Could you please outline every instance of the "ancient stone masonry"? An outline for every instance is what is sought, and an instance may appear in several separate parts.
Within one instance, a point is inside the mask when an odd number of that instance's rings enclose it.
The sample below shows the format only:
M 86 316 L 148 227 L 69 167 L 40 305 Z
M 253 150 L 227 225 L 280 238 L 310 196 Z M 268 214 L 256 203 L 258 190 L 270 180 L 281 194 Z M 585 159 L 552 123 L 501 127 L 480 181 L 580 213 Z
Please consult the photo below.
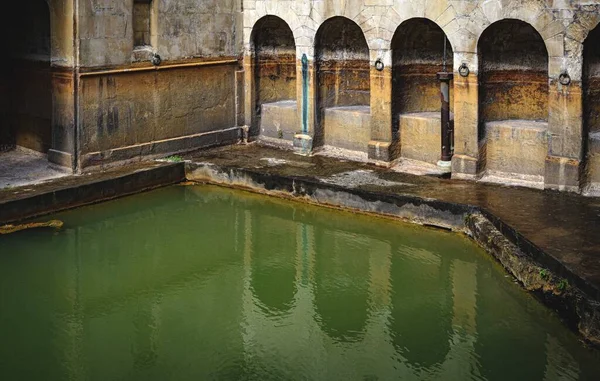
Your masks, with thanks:
M 389 162 L 398 158 L 406 158 L 433 163 L 439 158 L 439 99 L 436 74 L 442 69 L 444 52 L 455 77 L 451 86 L 451 108 L 455 131 L 452 176 L 536 187 L 598 194 L 597 158 L 594 109 L 595 46 L 600 46 L 596 32 L 589 33 L 600 23 L 600 1 L 476 1 L 406 1 L 398 0 L 298 1 L 244 1 L 244 40 L 246 56 L 251 57 L 250 36 L 259 25 L 255 22 L 268 15 L 285 21 L 295 37 L 298 63 L 303 55 L 308 56 L 311 73 L 307 84 L 310 94 L 306 105 L 302 105 L 301 91 L 297 92 L 297 109 L 308 108 L 315 149 L 330 144 L 368 153 L 370 159 Z M 332 57 L 337 63 L 322 64 L 321 32 L 332 20 L 342 20 L 359 26 L 369 48 L 370 82 L 356 78 L 338 83 L 369 84 L 361 91 L 370 98 L 364 111 L 368 118 L 359 118 L 357 114 L 338 123 L 323 123 L 323 80 L 330 67 L 340 67 L 350 77 L 354 68 L 343 69 L 359 44 L 345 51 L 341 39 L 337 38 L 340 51 Z M 356 144 L 350 145 L 338 140 L 327 140 L 326 136 L 342 136 Z M 251 88 L 254 77 L 246 73 L 246 86 Z M 246 99 L 246 108 L 252 108 L 252 99 Z M 296 118 L 296 132 L 301 130 Z M 368 142 L 362 137 L 370 135 Z
M 435 165 L 440 153 L 440 108 L 437 73 L 442 70 L 445 56 L 448 71 L 454 72 L 450 95 L 451 119 L 455 126 L 452 176 L 600 195 L 599 91 L 600 1 L 559 0 L 138 0 L 35 0 L 21 13 L 29 17 L 18 22 L 6 13 L 5 34 L 13 36 L 2 80 L 0 148 L 18 145 L 47 153 L 49 160 L 75 170 L 236 142 L 249 133 L 249 138 L 291 145 L 298 133 L 311 138 L 313 151 L 331 147 L 357 152 L 365 159 L 390 163 L 402 158 Z

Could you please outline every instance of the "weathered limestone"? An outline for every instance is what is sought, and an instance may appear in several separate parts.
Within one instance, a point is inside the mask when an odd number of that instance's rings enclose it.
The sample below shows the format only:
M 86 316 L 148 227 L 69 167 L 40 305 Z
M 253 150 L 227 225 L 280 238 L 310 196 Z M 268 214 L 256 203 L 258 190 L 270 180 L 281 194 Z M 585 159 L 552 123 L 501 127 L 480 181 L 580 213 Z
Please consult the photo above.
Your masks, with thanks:
M 512 179 L 530 181 L 536 183 L 543 183 L 548 144 L 547 123 L 523 120 L 492 121 L 485 124 L 486 133 L 485 152 L 486 170 L 487 174 Z
M 29 94 L 46 94 L 38 105 L 19 110 L 21 116 L 31 115 L 15 142 L 46 151 L 52 161 L 78 170 L 91 163 L 86 155 L 103 158 L 100 164 L 112 162 L 116 157 L 132 159 L 145 155 L 162 154 L 162 149 L 145 149 L 152 146 L 178 150 L 190 148 L 191 143 L 173 144 L 172 140 L 198 141 L 186 137 L 238 128 L 248 132 L 251 140 L 260 133 L 262 104 L 295 100 L 297 117 L 285 129 L 313 139 L 315 149 L 324 144 L 324 110 L 333 107 L 360 105 L 370 107 L 367 148 L 370 160 L 390 162 L 399 156 L 400 151 L 427 149 L 423 157 L 437 155 L 438 148 L 420 141 L 403 142 L 398 121 L 398 114 L 437 111 L 438 89 L 432 74 L 441 66 L 443 35 L 447 36 L 448 68 L 454 72 L 451 105 L 456 118 L 452 177 L 477 179 L 485 173 L 490 158 L 480 150 L 484 123 L 497 120 L 524 119 L 548 122 L 548 139 L 543 176 L 544 188 L 574 191 L 591 188 L 597 183 L 592 139 L 587 136 L 595 131 L 595 68 L 595 54 L 588 47 L 599 46 L 597 32 L 591 33 L 600 21 L 599 3 L 480 0 L 466 2 L 383 0 L 243 0 L 211 0 L 151 1 L 145 10 L 134 15 L 134 1 L 35 0 L 48 10 L 34 25 L 50 24 L 51 33 L 38 41 L 48 41 L 46 70 L 49 85 L 21 89 Z M 498 25 L 514 23 L 518 19 L 521 25 L 486 42 L 486 32 Z M 91 83 L 90 77 L 119 78 L 116 91 Z M 519 51 L 537 52 L 536 59 L 513 62 Z M 6 92 L 0 99 L 0 111 L 12 109 Z M 221 106 L 214 106 L 206 91 L 216 91 Z M 212 76 L 227 72 L 220 85 L 214 85 Z M 494 55 L 493 47 L 505 48 L 504 54 Z M 6 128 L 0 132 L 0 146 L 8 133 Z M 534 47 L 526 35 L 539 36 Z M 6 28 L 5 35 L 25 35 Z M 137 81 L 129 79 L 135 69 Z M 129 154 L 113 156 L 115 150 Z M 15 43 L 26 45 L 25 37 Z
M 441 119 L 440 112 L 422 112 L 418 113 L 399 114 L 399 127 L 401 139 L 401 157 L 425 162 L 435 164 L 440 160 L 441 148 L 441 131 L 440 127 Z
M 297 117 L 298 117 L 296 100 L 292 101 L 282 101 L 262 104 L 260 135 L 270 138 L 281 139 L 288 141 L 293 141 L 295 135 L 299 133 L 297 129 L 298 124 Z
M 341 106 L 337 107 L 328 108 L 324 110 L 324 145 L 345 149 L 353 151 L 368 152 L 370 136 L 370 126 L 371 118 L 369 106 Z

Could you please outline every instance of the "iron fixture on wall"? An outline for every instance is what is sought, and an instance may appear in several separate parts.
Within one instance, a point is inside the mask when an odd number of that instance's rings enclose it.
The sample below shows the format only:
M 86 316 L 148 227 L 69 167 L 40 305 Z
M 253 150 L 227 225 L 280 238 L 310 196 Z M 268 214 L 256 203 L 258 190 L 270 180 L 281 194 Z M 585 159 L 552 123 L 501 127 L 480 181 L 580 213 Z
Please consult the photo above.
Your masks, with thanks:
M 459 73 L 461 77 L 467 77 L 470 73 L 470 71 L 466 63 L 463 62 L 460 66 L 458 70 Z
M 384 64 L 382 60 L 378 58 L 375 62 L 375 66 L 376 70 L 381 71 L 384 69 Z
M 571 83 L 571 79 L 569 75 L 565 70 L 564 72 L 559 75 L 559 82 L 563 85 L 568 85 Z

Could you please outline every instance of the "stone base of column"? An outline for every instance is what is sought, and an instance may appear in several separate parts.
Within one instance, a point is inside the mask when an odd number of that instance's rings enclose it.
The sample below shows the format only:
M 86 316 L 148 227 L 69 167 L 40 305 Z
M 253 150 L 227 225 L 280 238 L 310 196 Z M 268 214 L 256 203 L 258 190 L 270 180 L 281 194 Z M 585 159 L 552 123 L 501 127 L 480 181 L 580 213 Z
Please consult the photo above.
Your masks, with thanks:
M 310 155 L 312 151 L 313 145 L 313 140 L 310 135 L 300 134 L 295 134 L 293 140 L 293 146 L 296 153 L 303 155 Z
M 581 162 L 575 159 L 551 156 L 547 156 L 545 163 L 544 189 L 548 189 L 564 191 L 579 192 L 580 188 L 580 168 Z
M 468 179 L 472 180 L 478 178 L 478 160 L 473 157 L 465 155 L 461 155 L 455 154 L 452 158 L 452 178 L 461 179 Z
M 73 159 L 72 154 L 52 149 L 48 150 L 48 160 L 49 162 L 60 166 L 65 167 L 72 169 L 73 165 Z
M 396 157 L 393 147 L 392 143 L 384 141 L 370 140 L 368 146 L 368 156 L 369 160 L 384 162 L 389 162 L 393 161 Z

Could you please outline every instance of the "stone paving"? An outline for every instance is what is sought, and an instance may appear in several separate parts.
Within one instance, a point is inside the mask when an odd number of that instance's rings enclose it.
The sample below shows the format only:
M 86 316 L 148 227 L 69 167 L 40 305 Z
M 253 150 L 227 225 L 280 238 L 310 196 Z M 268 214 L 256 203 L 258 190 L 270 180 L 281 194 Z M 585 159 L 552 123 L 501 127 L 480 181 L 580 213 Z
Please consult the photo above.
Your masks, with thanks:
M 7 152 L 0 153 L 0 189 L 16 187 L 27 185 L 33 185 L 42 182 L 66 176 L 71 174 L 71 170 L 48 163 L 47 156 L 31 150 L 18 148 Z

